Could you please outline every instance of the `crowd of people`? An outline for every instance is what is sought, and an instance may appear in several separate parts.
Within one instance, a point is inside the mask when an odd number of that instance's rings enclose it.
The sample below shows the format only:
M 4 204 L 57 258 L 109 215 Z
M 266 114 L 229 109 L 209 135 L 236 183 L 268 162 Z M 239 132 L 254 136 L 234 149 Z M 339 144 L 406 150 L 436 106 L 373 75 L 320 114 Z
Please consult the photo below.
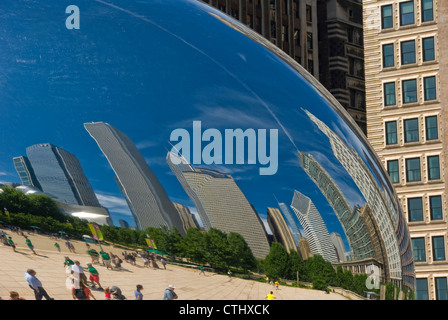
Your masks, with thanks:
M 122 258 L 111 252 L 107 253 L 102 250 L 98 251 L 93 248 L 86 242 L 87 252 L 92 261 L 86 263 L 85 267 L 77 260 L 72 260 L 68 255 L 64 256 L 63 264 L 67 278 L 66 279 L 66 288 L 71 291 L 71 295 L 74 300 L 97 300 L 97 292 L 104 294 L 104 299 L 109 300 L 126 300 L 126 297 L 118 286 L 114 285 L 103 288 L 100 282 L 100 273 L 96 266 L 104 266 L 108 270 L 110 269 L 121 270 L 123 261 L 136 266 L 136 259 L 142 259 L 144 268 L 152 266 L 155 269 L 159 269 L 156 256 L 147 252 L 127 252 L 126 250 L 122 252 Z M 24 275 L 25 280 L 30 288 L 32 289 L 36 300 L 54 300 L 54 298 L 49 296 L 42 283 L 36 276 L 37 272 L 33 269 L 27 269 Z M 4 230 L 0 230 L 0 241 L 3 245 L 11 247 L 14 252 L 18 252 L 11 234 L 8 236 Z M 9 231 L 14 232 L 24 237 L 26 245 L 34 255 L 37 255 L 34 246 L 29 238 L 20 228 L 10 226 Z M 174 285 L 169 285 L 163 293 L 163 300 L 171 300 L 179 298 L 174 291 Z M 143 285 L 137 284 L 134 293 L 135 300 L 143 300 Z M 17 291 L 10 291 L 8 300 L 26 300 Z M 67 236 L 64 236 L 65 245 L 70 253 L 76 253 L 73 244 Z M 59 243 L 56 241 L 54 245 L 58 252 L 62 252 Z M 166 262 L 164 258 L 159 258 L 165 270 L 166 268 Z M 59 238 L 52 234 L 52 238 L 60 239 Z M 91 291 L 95 290 L 95 295 Z

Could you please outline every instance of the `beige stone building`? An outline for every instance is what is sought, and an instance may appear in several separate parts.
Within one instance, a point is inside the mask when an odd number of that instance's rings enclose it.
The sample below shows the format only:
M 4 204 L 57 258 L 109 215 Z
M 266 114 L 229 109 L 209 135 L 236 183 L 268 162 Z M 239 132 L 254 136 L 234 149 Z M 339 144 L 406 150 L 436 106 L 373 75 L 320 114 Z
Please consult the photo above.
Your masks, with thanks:
M 367 133 L 367 137 L 382 161 L 396 190 L 401 202 L 411 234 L 416 276 L 416 300 L 437 300 L 448 299 L 447 284 L 448 273 L 447 234 L 446 162 L 448 149 L 445 128 L 448 121 L 446 111 L 447 93 L 442 92 L 448 76 L 446 70 L 447 55 L 442 52 L 448 46 L 446 42 L 446 25 L 448 1 L 436 0 L 363 0 Z

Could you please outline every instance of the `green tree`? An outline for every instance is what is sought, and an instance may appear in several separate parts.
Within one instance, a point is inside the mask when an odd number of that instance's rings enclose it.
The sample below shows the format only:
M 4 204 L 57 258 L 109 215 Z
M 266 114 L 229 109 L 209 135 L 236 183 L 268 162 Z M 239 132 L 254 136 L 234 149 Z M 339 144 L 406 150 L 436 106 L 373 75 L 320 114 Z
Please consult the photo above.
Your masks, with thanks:
M 299 272 L 299 280 L 300 282 L 303 275 L 302 274 L 304 271 L 305 263 L 302 258 L 300 254 L 296 251 L 292 249 L 291 249 L 289 253 L 289 262 L 288 279 L 297 279 L 297 272 Z
M 181 251 L 185 257 L 187 257 L 190 261 L 202 264 L 206 262 L 205 251 L 205 233 L 196 228 L 189 228 L 186 233 L 186 235 L 181 244 L 182 246 Z
M 45 195 L 39 194 L 32 194 L 27 196 L 29 205 L 30 213 L 33 214 L 46 217 L 51 217 L 59 221 L 63 221 L 68 217 L 59 211 L 55 201 L 51 198 Z
M 5 208 L 11 213 L 32 213 L 30 209 L 30 202 L 28 197 L 21 191 L 17 189 L 9 187 L 2 187 L 2 192 L 0 192 L 0 203 L 1 209 Z
M 226 234 L 220 230 L 212 228 L 205 234 L 205 249 L 206 251 L 205 256 L 207 261 L 213 266 L 219 268 L 224 268 L 230 266 L 232 254 L 228 243 Z
M 257 267 L 257 262 L 250 248 L 243 237 L 239 233 L 230 232 L 227 236 L 228 246 L 229 244 L 229 249 L 231 253 L 231 259 L 230 264 L 236 267 L 240 267 L 245 271 L 253 269 Z
M 269 253 L 264 260 L 263 266 L 265 271 L 266 275 L 271 278 L 285 278 L 288 276 L 289 266 L 289 257 L 288 253 L 282 244 L 278 243 L 279 242 L 274 242 L 271 247 Z

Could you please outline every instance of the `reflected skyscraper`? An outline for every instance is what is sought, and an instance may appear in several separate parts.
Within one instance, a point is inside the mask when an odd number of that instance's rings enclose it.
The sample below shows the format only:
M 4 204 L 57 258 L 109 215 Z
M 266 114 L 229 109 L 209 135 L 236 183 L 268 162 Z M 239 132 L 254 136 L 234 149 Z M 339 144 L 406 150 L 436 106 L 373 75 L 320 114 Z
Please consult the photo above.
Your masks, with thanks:
M 332 243 L 325 223 L 313 202 L 307 197 L 296 190 L 292 200 L 291 207 L 296 214 L 304 230 L 309 243 L 310 248 L 313 255 L 318 254 L 322 256 L 326 260 L 330 262 L 336 262 L 338 261 L 334 247 Z
M 26 152 L 30 163 L 36 178 L 40 185 L 40 189 L 57 201 L 65 204 L 97 207 L 101 207 L 95 194 L 76 156 L 65 150 L 49 143 L 43 143 L 34 145 L 27 147 Z
M 304 110 L 310 119 L 314 122 L 321 132 L 328 137 L 333 153 L 351 177 L 366 201 L 371 210 L 382 239 L 385 245 L 388 266 L 391 278 L 398 280 L 402 278 L 402 267 L 399 244 L 398 244 L 394 228 L 397 228 L 398 222 L 394 208 L 386 205 L 387 200 L 379 188 L 377 182 L 368 168 L 360 157 L 354 150 L 349 148 L 345 142 L 332 130 L 323 122 L 308 111 Z
M 339 261 L 341 262 L 346 260 L 346 255 L 342 238 L 341 238 L 340 234 L 334 232 L 330 234 L 330 238 L 335 248 L 337 255 Z
M 295 243 L 298 248 L 299 245 L 299 241 L 302 236 L 302 235 L 297 224 L 297 223 L 288 207 L 285 203 L 278 203 L 280 210 L 290 229 L 291 229 L 291 233 Z
M 39 183 L 30 162 L 28 158 L 24 156 L 20 156 L 18 157 L 14 157 L 13 159 L 14 165 L 16 170 L 19 175 L 23 185 L 28 186 L 32 186 L 38 188 L 39 190 L 43 190 Z
M 103 153 L 109 162 L 116 175 L 116 180 L 122 192 L 125 197 L 133 215 L 138 228 L 142 230 L 148 227 L 158 227 L 163 226 L 172 227 L 176 227 L 179 232 L 184 233 L 182 222 L 177 211 L 160 182 L 132 141 L 129 137 L 108 123 L 97 122 L 95 123 L 85 123 L 84 126 L 89 133 L 95 140 Z
M 273 233 L 274 241 L 281 243 L 285 248 L 288 252 L 292 249 L 293 250 L 298 251 L 292 235 L 290 230 L 288 226 L 279 209 L 275 208 L 271 208 L 267 207 L 267 221 L 270 228 Z
M 261 220 L 243 193 L 234 180 L 230 175 L 207 169 L 193 168 L 185 159 L 178 156 L 171 152 L 167 153 L 167 162 L 188 195 L 195 204 L 201 219 L 205 226 L 205 229 L 215 228 L 227 233 L 232 232 L 239 233 L 245 240 L 256 258 L 265 258 L 269 251 L 269 243 L 264 229 Z M 175 159 L 180 164 L 175 164 L 171 159 Z
M 176 209 L 179 213 L 179 215 L 182 221 L 184 231 L 186 232 L 189 228 L 199 228 L 199 226 L 194 216 L 189 209 L 189 208 L 181 204 L 173 202 L 174 205 Z

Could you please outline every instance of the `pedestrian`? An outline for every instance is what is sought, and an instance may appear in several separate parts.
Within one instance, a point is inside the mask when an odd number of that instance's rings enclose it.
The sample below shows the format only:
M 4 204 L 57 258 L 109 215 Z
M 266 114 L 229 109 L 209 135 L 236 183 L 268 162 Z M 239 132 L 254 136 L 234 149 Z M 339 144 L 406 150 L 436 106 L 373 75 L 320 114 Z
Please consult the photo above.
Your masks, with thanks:
M 173 300 L 178 298 L 177 294 L 174 291 L 175 288 L 174 285 L 169 285 L 168 288 L 165 289 L 164 293 L 163 300 Z
M 273 295 L 273 291 L 270 291 L 270 294 L 269 294 L 264 298 L 268 300 L 273 300 L 277 298 Z
M 279 283 L 277 279 L 275 282 L 275 286 L 278 291 L 279 288 Z
M 25 236 L 26 240 L 26 243 L 28 247 L 33 253 L 35 256 L 36 254 L 36 253 L 30 239 L 29 238 Z
M 109 255 L 109 254 L 106 253 L 102 251 L 100 251 L 100 254 L 103 261 L 103 263 L 106 267 L 108 270 L 110 267 L 111 271 L 113 268 L 111 264 L 111 259 Z
M 16 247 L 10 235 L 8 238 L 8 242 L 9 246 L 10 246 L 12 247 L 14 252 L 18 252 L 16 251 Z
M 40 300 L 44 297 L 48 300 L 54 300 L 54 298 L 51 298 L 43 287 L 41 282 L 36 276 L 36 271 L 32 269 L 28 269 L 25 274 L 25 278 L 29 286 L 34 292 L 35 298 L 36 300 Z
M 80 282 L 79 289 L 78 289 L 74 287 L 72 289 L 72 296 L 74 300 L 90 300 L 90 296 L 91 297 L 95 300 L 96 300 L 91 291 L 83 282 Z
M 104 291 L 106 301 L 107 300 L 111 300 L 111 292 L 108 286 Z
M 66 246 L 71 253 L 72 251 L 71 245 L 70 241 L 67 240 L 65 243 Z
M 122 293 L 121 289 L 120 288 L 116 286 L 112 286 L 110 289 L 110 292 L 114 299 L 121 300 L 126 300 L 126 298 Z
M 201 264 L 199 268 L 200 269 L 200 273 L 198 274 L 203 274 L 205 277 L 205 273 L 204 268 Z
M 90 274 L 89 280 L 90 280 L 92 284 L 92 288 L 96 287 L 95 286 L 95 283 L 97 283 L 99 287 L 99 289 L 102 289 L 102 287 L 99 281 L 99 274 L 97 270 L 93 267 L 92 263 L 88 262 L 87 264 L 88 268 L 88 270 Z
M 92 262 L 92 264 L 97 263 L 99 263 L 99 254 L 95 249 L 91 249 L 87 251 L 87 252 L 91 258 Z
M 10 298 L 7 300 L 26 300 L 25 298 L 21 297 L 20 296 L 18 292 L 14 291 L 10 291 Z
M 70 248 L 71 252 L 76 253 L 74 245 L 71 243 L 70 244 Z
M 233 280 L 232 279 L 232 273 L 230 269 L 228 269 L 227 275 L 228 273 L 229 281 Z
M 135 296 L 135 300 L 143 300 L 143 295 L 141 291 L 142 289 L 143 291 L 143 286 L 139 284 L 136 286 L 136 290 L 134 292 Z
M 57 242 L 53 244 L 55 245 L 54 246 L 57 248 L 58 252 L 61 252 L 60 246 Z
M 81 282 L 79 283 L 84 283 L 85 286 L 87 286 L 87 278 L 84 272 L 84 270 L 79 261 L 76 260 L 72 266 L 71 267 L 72 274 Z
M 166 271 L 166 265 L 167 263 L 165 259 L 163 258 L 160 259 L 163 266 Z

